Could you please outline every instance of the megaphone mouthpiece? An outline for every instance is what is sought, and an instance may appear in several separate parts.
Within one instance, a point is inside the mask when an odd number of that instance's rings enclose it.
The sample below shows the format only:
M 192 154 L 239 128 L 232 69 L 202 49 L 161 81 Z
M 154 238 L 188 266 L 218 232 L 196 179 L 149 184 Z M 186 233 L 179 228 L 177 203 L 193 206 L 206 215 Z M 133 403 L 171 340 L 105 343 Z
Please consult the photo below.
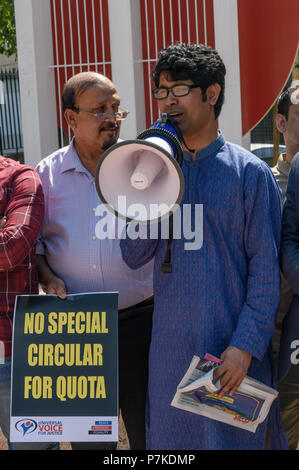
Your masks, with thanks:
M 139 153 L 136 167 L 131 177 L 130 182 L 134 189 L 143 190 L 148 188 L 165 167 L 165 165 L 162 159 L 148 150 L 141 150 Z

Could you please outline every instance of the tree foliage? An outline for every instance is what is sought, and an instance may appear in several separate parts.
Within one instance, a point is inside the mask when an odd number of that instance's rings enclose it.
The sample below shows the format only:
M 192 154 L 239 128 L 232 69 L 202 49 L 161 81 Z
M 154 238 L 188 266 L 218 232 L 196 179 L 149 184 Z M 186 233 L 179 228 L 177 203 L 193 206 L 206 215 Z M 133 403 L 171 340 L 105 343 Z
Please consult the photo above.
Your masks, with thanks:
M 14 2 L 13 0 L 0 0 L 0 54 L 3 54 L 9 57 L 14 54 L 17 54 L 16 37 L 15 23 Z

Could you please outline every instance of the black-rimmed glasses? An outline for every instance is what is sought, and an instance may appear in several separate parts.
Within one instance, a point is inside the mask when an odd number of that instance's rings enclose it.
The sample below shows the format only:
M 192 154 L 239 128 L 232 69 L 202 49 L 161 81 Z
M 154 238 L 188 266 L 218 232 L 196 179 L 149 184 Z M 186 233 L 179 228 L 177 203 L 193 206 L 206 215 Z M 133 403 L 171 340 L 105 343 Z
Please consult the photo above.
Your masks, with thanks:
M 189 94 L 192 88 L 201 87 L 198 85 L 180 84 L 176 84 L 168 88 L 163 86 L 155 89 L 152 92 L 154 97 L 158 100 L 164 99 L 168 97 L 170 90 L 174 97 L 181 97 L 185 96 Z

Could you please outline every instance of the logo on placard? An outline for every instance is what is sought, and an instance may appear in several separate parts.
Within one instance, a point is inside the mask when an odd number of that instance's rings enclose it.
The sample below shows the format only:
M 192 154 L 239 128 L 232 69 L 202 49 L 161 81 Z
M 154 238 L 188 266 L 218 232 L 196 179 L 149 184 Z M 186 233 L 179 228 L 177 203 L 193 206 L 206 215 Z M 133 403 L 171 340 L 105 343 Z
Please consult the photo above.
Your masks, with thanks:
M 41 435 L 62 435 L 63 433 L 63 425 L 62 421 L 55 421 L 51 420 L 47 421 L 42 420 L 38 422 L 38 434 Z
M 25 436 L 26 434 L 30 434 L 36 430 L 37 426 L 37 422 L 31 419 L 22 419 L 15 424 L 15 428 Z
M 95 423 L 88 432 L 88 434 L 92 434 L 105 435 L 112 434 L 112 421 L 95 421 Z

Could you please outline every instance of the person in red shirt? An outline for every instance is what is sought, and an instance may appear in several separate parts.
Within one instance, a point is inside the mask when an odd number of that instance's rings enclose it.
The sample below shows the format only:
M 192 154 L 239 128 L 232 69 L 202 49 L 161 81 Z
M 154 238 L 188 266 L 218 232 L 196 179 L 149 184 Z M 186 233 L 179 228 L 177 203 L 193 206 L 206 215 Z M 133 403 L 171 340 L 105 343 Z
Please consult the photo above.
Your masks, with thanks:
M 9 442 L 10 381 L 12 341 L 12 329 L 14 305 L 16 295 L 29 294 L 38 294 L 38 284 L 36 267 L 35 246 L 43 219 L 44 209 L 44 197 L 40 178 L 34 169 L 11 159 L 0 156 L 0 293 L 0 427 L 4 435 L 8 440 L 9 449 L 17 450 L 27 449 L 25 450 L 50 448 L 50 444 L 37 443 L 32 444 L 14 443 Z

